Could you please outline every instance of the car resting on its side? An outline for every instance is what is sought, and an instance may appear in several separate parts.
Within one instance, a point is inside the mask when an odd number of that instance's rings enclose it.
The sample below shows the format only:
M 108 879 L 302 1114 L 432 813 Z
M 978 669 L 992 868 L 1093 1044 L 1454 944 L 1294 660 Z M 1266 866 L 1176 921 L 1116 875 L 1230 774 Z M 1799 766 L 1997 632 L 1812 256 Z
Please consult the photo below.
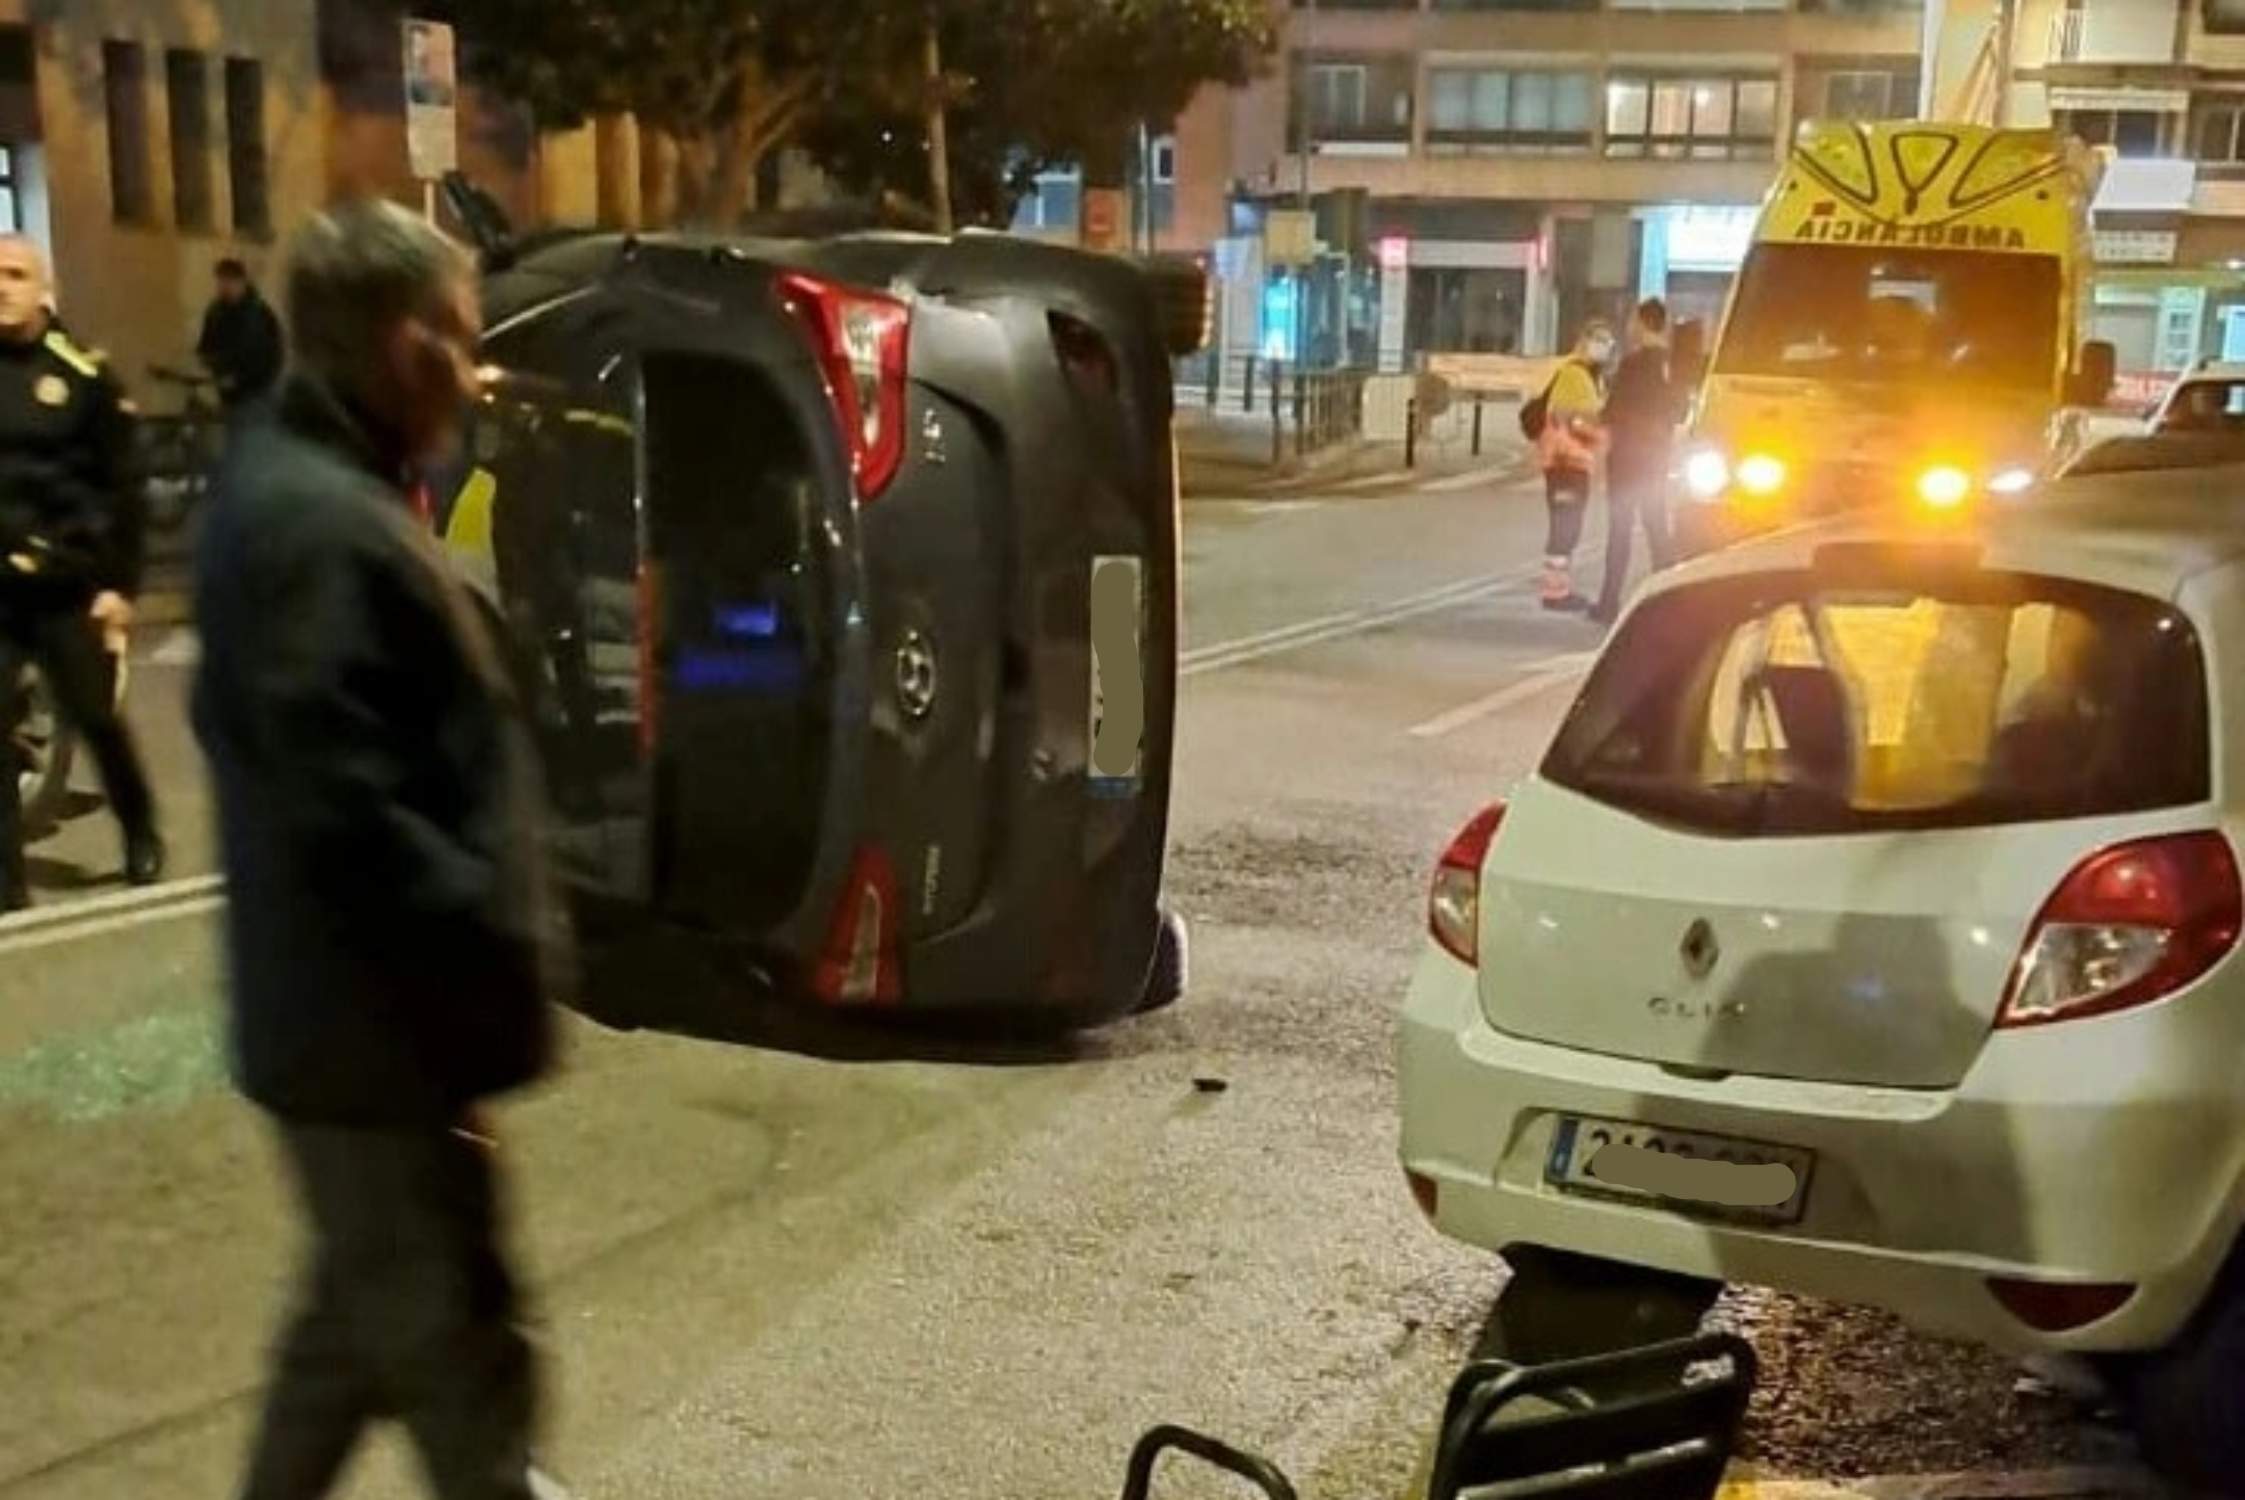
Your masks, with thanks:
M 812 243 L 583 235 L 526 252 L 487 280 L 489 388 L 439 524 L 498 601 L 541 730 L 560 860 L 599 931 L 687 933 L 746 951 L 781 993 L 847 1006 L 1027 1010 L 1061 1024 L 1090 1024 L 1176 997 L 1183 935 L 1160 906 L 1176 681 L 1178 544 L 1168 367 L 1153 279 L 1127 262 L 990 237 L 857 236 Z

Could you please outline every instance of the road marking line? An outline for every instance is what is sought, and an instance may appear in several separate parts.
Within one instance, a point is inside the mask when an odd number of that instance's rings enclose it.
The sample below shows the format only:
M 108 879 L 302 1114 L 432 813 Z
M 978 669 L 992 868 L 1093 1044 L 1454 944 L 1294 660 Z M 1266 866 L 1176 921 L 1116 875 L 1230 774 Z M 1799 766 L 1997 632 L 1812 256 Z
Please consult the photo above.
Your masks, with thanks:
M 0 940 L 10 939 L 18 935 L 105 918 L 156 910 L 218 894 L 224 889 L 222 877 L 212 875 L 177 879 L 149 887 L 129 889 L 0 917 Z
M 1425 493 L 1453 493 L 1497 483 L 1515 471 L 1513 465 L 1494 465 L 1485 468 L 1463 472 L 1423 484 L 1418 488 Z
M 1409 735 L 1423 739 L 1438 738 L 1533 699 L 1581 676 L 1595 659 L 1596 653 L 1587 652 L 1559 656 L 1528 666 L 1527 675 L 1490 694 L 1410 728 Z
M 227 899 L 220 893 L 187 901 L 123 912 L 103 919 L 58 923 L 46 928 L 0 933 L 0 957 L 8 957 L 44 948 L 213 913 L 223 908 Z
M 1188 652 L 1181 660 L 1182 676 L 1192 676 L 1363 633 L 1464 604 L 1501 589 L 1526 583 L 1534 575 L 1530 569 L 1511 573 L 1486 575 L 1382 605 L 1317 619 Z
M 180 627 L 174 629 L 166 640 L 147 657 L 151 664 L 163 666 L 194 666 L 200 661 L 201 649 L 198 635 L 190 628 Z

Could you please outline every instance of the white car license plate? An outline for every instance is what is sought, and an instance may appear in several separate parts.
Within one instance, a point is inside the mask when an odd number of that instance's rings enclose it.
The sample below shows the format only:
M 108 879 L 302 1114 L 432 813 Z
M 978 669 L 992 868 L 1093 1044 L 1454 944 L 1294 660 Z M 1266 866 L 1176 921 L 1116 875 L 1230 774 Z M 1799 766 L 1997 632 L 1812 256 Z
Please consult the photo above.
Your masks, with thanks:
M 1813 1151 L 1597 1117 L 1559 1116 L 1545 1175 L 1547 1182 L 1564 1191 L 1688 1205 L 1712 1213 L 1772 1223 L 1793 1223 L 1802 1216 L 1814 1162 Z

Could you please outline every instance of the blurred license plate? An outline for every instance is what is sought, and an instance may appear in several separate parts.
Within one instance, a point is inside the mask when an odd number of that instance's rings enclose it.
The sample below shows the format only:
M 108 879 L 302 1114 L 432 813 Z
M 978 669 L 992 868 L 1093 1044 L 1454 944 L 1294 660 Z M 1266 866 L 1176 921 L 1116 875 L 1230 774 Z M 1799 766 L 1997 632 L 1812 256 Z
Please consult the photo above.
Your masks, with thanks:
M 1546 1181 L 1563 1191 L 1638 1200 L 1685 1204 L 1716 1213 L 1771 1223 L 1795 1223 L 1802 1215 L 1815 1155 L 1802 1149 L 1608 1119 L 1568 1115 L 1559 1118 L 1545 1172 Z M 1608 1147 L 1618 1147 L 1609 1160 L 1599 1160 Z

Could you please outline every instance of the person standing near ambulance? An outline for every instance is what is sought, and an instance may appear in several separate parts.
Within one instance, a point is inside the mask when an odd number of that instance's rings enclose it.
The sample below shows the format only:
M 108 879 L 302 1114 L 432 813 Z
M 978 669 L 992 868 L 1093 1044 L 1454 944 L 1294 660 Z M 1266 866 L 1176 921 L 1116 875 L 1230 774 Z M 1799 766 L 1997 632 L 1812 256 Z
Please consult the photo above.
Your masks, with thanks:
M 29 905 L 20 770 L 14 759 L 14 734 L 25 713 L 25 667 L 37 666 L 63 720 L 79 734 L 97 762 L 109 803 L 122 828 L 126 879 L 138 886 L 160 879 L 166 859 L 149 784 L 118 704 L 109 651 L 131 625 L 144 555 L 143 512 L 131 471 L 134 425 L 129 407 L 102 360 L 75 344 L 55 321 L 45 253 L 27 237 L 0 235 L 0 912 Z
M 1539 585 L 1541 607 L 1552 612 L 1589 613 L 1593 603 L 1575 589 L 1572 570 L 1573 555 L 1580 541 L 1596 471 L 1605 442 L 1601 419 L 1604 402 L 1603 371 L 1615 354 L 1615 340 L 1611 327 L 1599 318 L 1586 323 L 1573 352 L 1563 359 L 1543 394 L 1540 428 L 1535 439 L 1537 459 L 1544 476 L 1548 518 L 1547 541 Z

